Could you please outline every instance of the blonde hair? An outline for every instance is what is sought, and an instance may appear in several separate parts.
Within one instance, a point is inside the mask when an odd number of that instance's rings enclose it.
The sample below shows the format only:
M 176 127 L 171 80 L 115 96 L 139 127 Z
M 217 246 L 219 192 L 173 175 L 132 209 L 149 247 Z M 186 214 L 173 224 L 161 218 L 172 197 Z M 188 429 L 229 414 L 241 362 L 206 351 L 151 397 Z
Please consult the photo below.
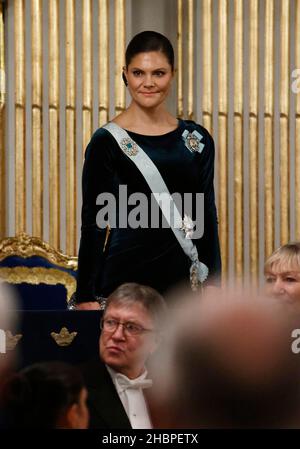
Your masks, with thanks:
M 300 272 L 300 242 L 290 242 L 276 249 L 266 261 L 264 267 L 264 272 L 267 272 L 276 266 L 276 268 L 282 269 L 283 266 L 286 271 L 293 270 L 297 267 Z

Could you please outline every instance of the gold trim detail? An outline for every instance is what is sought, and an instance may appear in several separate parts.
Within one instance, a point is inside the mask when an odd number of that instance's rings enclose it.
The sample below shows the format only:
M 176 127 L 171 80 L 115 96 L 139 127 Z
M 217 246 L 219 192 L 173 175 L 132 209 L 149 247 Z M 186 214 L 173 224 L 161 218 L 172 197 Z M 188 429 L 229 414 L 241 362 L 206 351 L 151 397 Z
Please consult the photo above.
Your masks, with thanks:
M 98 27 L 99 33 L 98 37 L 99 57 L 98 67 L 99 79 L 99 103 L 98 107 L 99 115 L 99 126 L 101 126 L 108 122 L 109 118 L 109 4 L 108 0 L 98 0 L 99 13 L 98 14 Z
M 76 279 L 71 275 L 65 272 L 58 269 L 49 268 L 41 267 L 27 267 L 20 266 L 16 267 L 0 267 L 0 277 L 10 283 L 15 284 L 19 284 L 25 282 L 30 284 L 37 285 L 43 283 L 47 285 L 53 285 L 62 284 L 66 288 L 67 292 L 67 301 L 69 301 L 72 295 L 76 289 Z
M 85 149 L 91 137 L 93 125 L 92 122 L 92 116 L 93 106 L 92 102 L 93 92 L 93 82 L 92 78 L 93 70 L 93 47 L 92 42 L 93 38 L 92 34 L 93 30 L 93 18 L 91 0 L 82 0 L 82 37 L 84 44 L 82 47 L 82 116 L 82 148 Z
M 218 22 L 219 34 L 218 62 L 219 60 L 218 73 L 219 99 L 218 100 L 218 141 L 219 149 L 218 176 L 219 194 L 218 203 L 219 221 L 221 224 L 219 228 L 222 263 L 223 280 L 225 280 L 228 272 L 229 246 L 228 242 L 229 238 L 228 195 L 228 48 L 227 43 L 228 39 L 228 4 L 227 0 L 219 0 Z
M 64 224 L 66 231 L 66 252 L 73 255 L 77 252 L 76 239 L 76 208 L 77 206 L 75 201 L 77 189 L 76 166 L 76 136 L 77 132 L 76 125 L 76 60 L 75 44 L 76 22 L 75 0 L 65 0 L 65 25 L 66 29 L 65 46 L 66 70 L 66 92 L 65 115 L 65 146 L 66 172 L 65 187 L 66 191 L 65 200 L 65 204 L 61 206 L 66 208 L 66 220 Z
M 177 116 L 183 119 L 183 60 L 183 5 L 182 0 L 177 0 L 177 58 L 178 64 L 177 79 Z
M 265 7 L 265 27 L 266 31 L 264 41 L 265 54 L 264 61 L 265 68 L 264 81 L 264 102 L 265 106 L 264 115 L 264 178 L 265 188 L 264 192 L 265 246 L 265 258 L 270 256 L 274 249 L 274 161 L 274 98 L 273 94 L 274 90 L 274 0 L 266 0 Z
M 26 199 L 26 112 L 25 99 L 26 95 L 25 76 L 25 0 L 16 0 L 12 3 L 14 7 L 14 58 L 15 62 L 14 73 L 15 76 L 14 81 L 15 102 L 14 106 L 15 114 L 15 156 L 14 154 L 15 162 L 15 228 L 17 233 L 26 231 L 26 210 L 27 206 Z
M 65 347 L 70 345 L 73 341 L 77 334 L 77 332 L 74 332 L 70 333 L 66 327 L 62 327 L 62 328 L 59 333 L 51 332 L 51 336 L 55 341 L 58 346 Z
M 280 216 L 280 243 L 284 244 L 290 240 L 290 153 L 290 145 L 289 130 L 290 126 L 289 113 L 290 83 L 290 60 L 289 56 L 290 42 L 290 0 L 282 0 L 281 3 L 280 33 L 281 51 L 281 77 L 279 87 L 280 85 L 280 101 L 279 99 L 280 115 L 279 123 L 280 131 Z
M 188 31 L 187 35 L 188 53 L 188 68 L 189 66 L 188 75 L 188 97 L 187 114 L 189 120 L 194 120 L 194 13 L 194 4 L 193 0 L 188 0 Z
M 212 0 L 202 0 L 202 37 L 203 41 L 202 45 L 203 51 L 202 67 L 203 79 L 203 92 L 202 96 L 203 118 L 203 124 L 205 128 L 207 128 L 210 133 L 212 133 L 212 123 L 213 105 L 212 82 L 213 78 L 212 69 L 213 65 L 212 61 L 213 55 L 213 50 L 212 27 L 213 21 Z
M 115 35 L 115 85 L 115 113 L 118 114 L 125 110 L 126 102 L 126 92 L 124 83 L 122 81 L 121 75 L 124 64 L 125 44 L 126 29 L 125 28 L 125 0 L 115 0 L 114 4 L 115 10 L 114 9 L 115 17 L 114 31 Z
M 25 258 L 36 256 L 40 256 L 57 265 L 72 270 L 77 270 L 77 257 L 68 256 L 56 250 L 47 243 L 36 237 L 29 236 L 28 234 L 22 232 L 16 236 L 3 239 L 0 243 L 0 261 L 10 256 L 19 256 Z
M 60 209 L 61 205 L 60 198 L 60 188 L 61 184 L 60 177 L 60 153 L 59 130 L 60 98 L 60 88 L 59 84 L 60 68 L 59 30 L 59 0 L 53 0 L 48 3 L 48 18 L 49 40 L 48 49 L 49 53 L 48 58 L 48 72 L 52 74 L 49 78 L 48 88 L 49 104 L 49 130 L 52 130 L 49 134 L 49 184 L 51 187 L 49 194 L 49 242 L 56 248 L 60 248 Z
M 32 89 L 31 94 L 32 104 L 31 109 L 32 131 L 31 143 L 32 151 L 32 205 L 32 231 L 34 235 L 42 238 L 43 234 L 43 58 L 42 37 L 43 33 L 42 14 L 42 0 L 31 0 L 31 55 Z
M 19 341 L 23 336 L 24 335 L 20 334 L 13 335 L 11 331 L 10 330 L 6 330 L 8 331 L 5 331 L 6 341 L 6 349 L 7 351 L 11 351 L 14 350 Z
M 258 116 L 258 106 L 259 100 L 258 96 L 259 74 L 259 11 L 258 0 L 251 0 L 249 6 L 249 42 L 250 46 L 249 53 L 249 67 L 251 67 L 251 75 L 249 81 L 249 114 L 248 118 L 249 134 L 248 140 L 250 149 L 248 158 L 249 162 L 249 211 L 250 237 L 249 244 L 250 266 L 250 276 L 253 285 L 257 280 L 259 265 L 259 194 L 258 190 L 259 180 L 259 148 L 258 133 L 259 129 Z
M 244 212 L 243 195 L 244 190 L 243 167 L 243 144 L 242 146 L 244 132 L 243 125 L 243 3 L 238 0 L 235 0 L 234 5 L 234 115 L 233 119 L 234 131 L 234 207 L 235 265 L 235 273 L 237 278 L 240 279 L 243 277 L 243 264 L 244 260 L 243 241 L 244 236 L 243 219 Z

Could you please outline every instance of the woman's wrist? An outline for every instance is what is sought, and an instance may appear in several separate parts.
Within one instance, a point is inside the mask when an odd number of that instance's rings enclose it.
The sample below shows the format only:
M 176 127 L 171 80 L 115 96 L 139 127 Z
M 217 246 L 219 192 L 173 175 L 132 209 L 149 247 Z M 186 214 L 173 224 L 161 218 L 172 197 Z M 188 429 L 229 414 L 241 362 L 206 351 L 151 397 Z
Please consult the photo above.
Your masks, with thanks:
M 76 304 L 73 310 L 101 310 L 100 305 L 98 301 L 91 301 L 89 302 L 83 302 Z
M 104 310 L 105 308 L 106 302 L 106 298 L 101 296 L 97 296 L 89 301 L 82 301 L 78 302 L 77 300 L 76 293 L 73 293 L 73 294 L 70 299 L 67 306 L 68 310 Z

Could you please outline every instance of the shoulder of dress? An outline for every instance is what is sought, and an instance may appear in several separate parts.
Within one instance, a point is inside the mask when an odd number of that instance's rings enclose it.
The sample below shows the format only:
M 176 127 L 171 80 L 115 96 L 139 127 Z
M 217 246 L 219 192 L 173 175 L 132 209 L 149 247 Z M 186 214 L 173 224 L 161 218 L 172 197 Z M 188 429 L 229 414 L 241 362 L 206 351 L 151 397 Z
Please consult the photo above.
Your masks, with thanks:
M 213 139 L 208 130 L 201 125 L 191 120 L 183 120 L 184 127 L 183 125 L 184 130 L 182 134 L 184 141 L 189 140 L 189 135 L 191 141 L 193 136 L 195 140 L 200 139 L 200 142 L 196 142 L 201 149 L 198 153 L 205 154 L 210 153 L 214 154 L 214 144 Z M 191 145 L 196 145 L 193 141 Z M 189 146 L 189 142 L 185 145 Z
M 184 125 L 185 129 L 187 129 L 191 132 L 195 130 L 199 132 L 204 136 L 207 137 L 211 137 L 211 136 L 208 130 L 198 123 L 192 120 L 183 120 Z
M 85 155 L 85 159 L 92 157 L 102 157 L 100 158 L 106 157 L 113 158 L 115 153 L 115 147 L 117 147 L 117 144 L 113 137 L 106 129 L 101 127 L 96 130 L 93 134 L 86 148 Z
M 103 148 L 107 147 L 106 148 L 110 149 L 113 145 L 117 145 L 117 143 L 112 135 L 109 131 L 102 127 L 96 130 L 93 134 L 89 143 L 89 147 L 99 147 L 99 145 Z
M 103 127 L 99 127 L 93 134 L 91 140 L 96 139 L 106 139 L 110 137 L 112 135 Z

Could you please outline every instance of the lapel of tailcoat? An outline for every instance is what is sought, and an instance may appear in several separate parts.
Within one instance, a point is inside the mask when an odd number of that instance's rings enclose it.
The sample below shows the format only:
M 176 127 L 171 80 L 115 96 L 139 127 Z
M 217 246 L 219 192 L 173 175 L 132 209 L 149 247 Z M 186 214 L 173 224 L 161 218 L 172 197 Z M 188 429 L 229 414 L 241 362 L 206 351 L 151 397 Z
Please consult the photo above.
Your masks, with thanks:
M 90 412 L 90 428 L 131 429 L 131 425 L 125 410 L 113 383 L 109 373 L 106 368 L 104 363 L 99 359 L 87 363 L 83 366 L 82 370 L 88 391 L 88 401 Z

